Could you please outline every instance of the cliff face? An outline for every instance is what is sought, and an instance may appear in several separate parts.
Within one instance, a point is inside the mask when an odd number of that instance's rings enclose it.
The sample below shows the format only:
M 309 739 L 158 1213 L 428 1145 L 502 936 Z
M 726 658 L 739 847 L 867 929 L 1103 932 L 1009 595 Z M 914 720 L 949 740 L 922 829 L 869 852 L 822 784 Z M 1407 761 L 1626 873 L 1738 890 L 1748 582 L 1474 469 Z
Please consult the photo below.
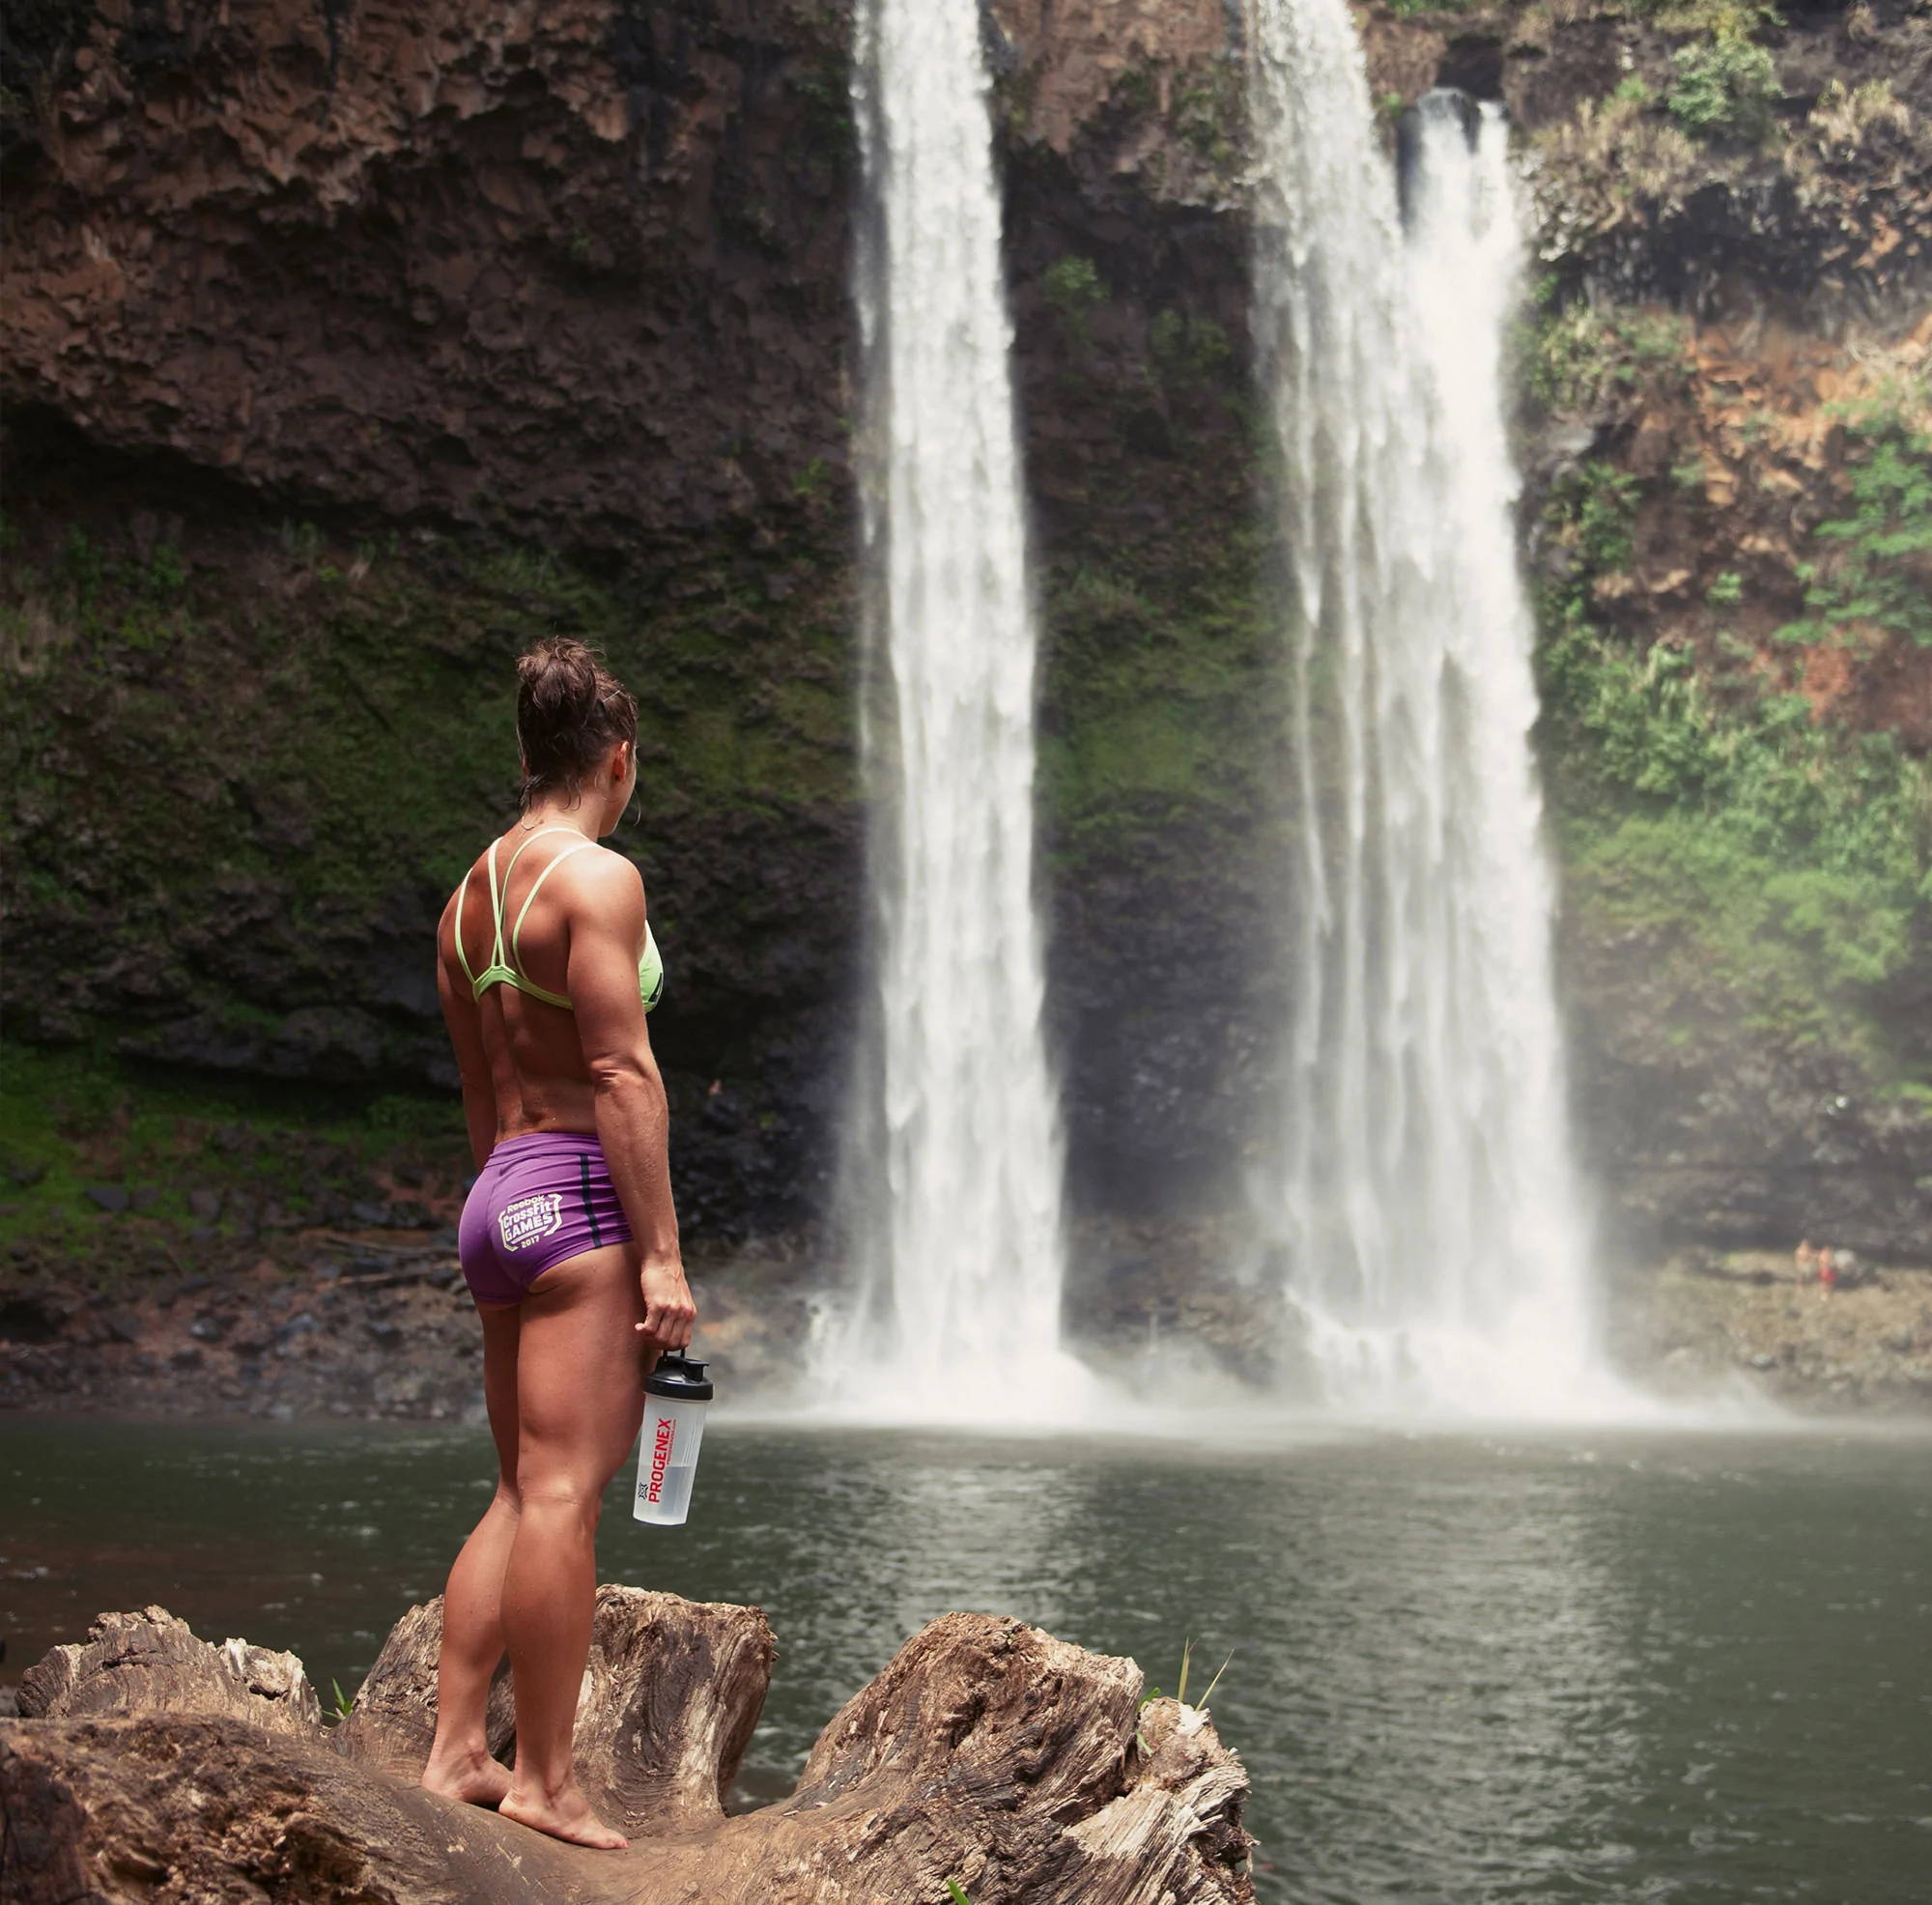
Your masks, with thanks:
M 843 9 L 809 6 L 614 7 L 603 0 L 542 7 L 320 6 L 278 0 L 161 6 L 128 1 L 75 11 L 73 38 L 51 58 L 29 139 L 14 151 L 10 233 L 21 269 L 8 344 L 13 402 L 47 404 L 99 445 L 178 455 L 270 497 L 587 546 L 645 548 L 754 513 L 839 441 L 849 157 Z
M 136 1058 L 238 1074 L 348 1083 L 445 1077 L 423 941 L 445 886 L 503 808 L 512 764 L 504 689 L 516 648 L 548 628 L 600 640 L 642 693 L 653 907 L 679 972 L 663 1037 L 689 1101 L 688 1202 L 775 1222 L 813 1202 L 858 896 L 849 733 L 849 538 L 842 494 L 850 163 L 844 14 L 823 7 L 329 8 L 225 4 L 70 8 L 35 46 L 38 84 L 10 100 L 9 444 L 17 563 L 8 663 L 22 721 L 7 741 L 17 944 L 10 1026 L 35 1038 L 101 1035 Z
M 699 1225 L 770 1228 L 820 1208 L 832 1162 L 862 901 L 852 739 L 848 7 L 810 0 L 390 8 L 251 0 L 115 0 L 22 12 L 6 111 L 11 567 L 0 658 L 9 674 L 9 1029 L 196 1069 L 361 1086 L 442 1075 L 423 950 L 436 904 L 507 799 L 507 662 L 530 635 L 562 627 L 601 640 L 645 700 L 643 863 L 672 983 L 655 1030 L 676 1086 L 680 1183 Z M 1822 1180 L 1846 1240 L 1885 1252 L 1932 1234 L 1924 946 L 1923 785 L 1910 779 L 1932 737 L 1932 646 L 1877 616 L 1855 539 L 1821 533 L 1865 509 L 1875 457 L 1913 459 L 1926 349 L 1932 21 L 1902 6 L 1792 14 L 1540 3 L 1363 17 L 1375 90 L 1390 111 L 1438 81 L 1507 100 L 1536 164 L 1545 277 L 1524 337 L 1525 536 L 1547 611 L 1548 764 L 1570 892 L 1564 940 L 1586 1135 L 1624 1212 L 1662 1232 L 1750 1240 L 1811 1225 Z M 1279 673 L 1253 506 L 1258 443 L 1247 380 L 1240 11 L 1213 0 L 1002 0 L 988 14 L 1008 175 L 1010 270 L 1047 637 L 1041 721 L 1056 1019 L 1080 1185 L 1095 1205 L 1225 1199 L 1281 1024 Z M 1894 815 L 1899 839 L 1855 839 L 1841 800 L 1793 821 L 1825 884 L 1751 915 L 1759 809 L 1857 756 L 1849 800 Z M 1742 842 L 1720 867 L 1686 862 L 1684 831 L 1727 839 Z M 1866 561 L 1917 586 L 1906 544 Z

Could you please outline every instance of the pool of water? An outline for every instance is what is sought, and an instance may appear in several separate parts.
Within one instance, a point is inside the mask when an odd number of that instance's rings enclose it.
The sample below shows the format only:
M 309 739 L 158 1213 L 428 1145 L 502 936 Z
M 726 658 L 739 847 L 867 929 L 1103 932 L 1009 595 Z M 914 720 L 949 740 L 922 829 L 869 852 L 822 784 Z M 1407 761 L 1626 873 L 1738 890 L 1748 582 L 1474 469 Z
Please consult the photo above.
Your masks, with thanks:
M 677 1532 L 639 1528 L 615 1492 L 599 1547 L 602 1578 L 766 1607 L 782 1652 L 746 1776 L 753 1794 L 782 1792 L 820 1726 L 923 1620 L 954 1606 L 1014 1614 L 1095 1650 L 1131 1655 L 1170 1692 L 1191 1638 L 1195 1692 L 1230 1654 L 1212 1711 L 1252 1776 L 1259 1893 L 1280 1905 L 1497 1905 L 1501 1901 L 1798 1901 L 1880 1905 L 1932 1897 L 1932 1438 L 1861 1434 L 1293 1432 L 1220 1451 L 1114 1440 L 998 1441 L 724 1422 L 707 1439 L 693 1523 Z M 403 1606 L 431 1594 L 488 1493 L 488 1441 L 482 1431 L 404 1426 L 146 1426 L 0 1421 L 0 1677 L 10 1679 L 101 1609 L 161 1603 L 214 1640 L 232 1634 L 301 1654 L 320 1689 L 354 1688 Z

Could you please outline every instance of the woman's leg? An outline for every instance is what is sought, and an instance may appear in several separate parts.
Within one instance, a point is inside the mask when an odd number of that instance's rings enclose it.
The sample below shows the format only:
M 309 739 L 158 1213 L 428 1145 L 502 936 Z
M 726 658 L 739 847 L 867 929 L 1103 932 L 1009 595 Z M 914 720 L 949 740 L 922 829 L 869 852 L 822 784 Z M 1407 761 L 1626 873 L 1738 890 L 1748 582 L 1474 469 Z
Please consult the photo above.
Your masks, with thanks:
M 502 1585 L 501 1619 L 512 1666 L 517 1717 L 517 1762 L 502 1814 L 560 1837 L 614 1850 L 627 1842 L 596 1818 L 574 1781 L 571 1734 L 591 1634 L 596 1576 L 594 1538 L 604 1488 L 630 1449 L 641 1415 L 640 1355 L 634 1325 L 643 1318 L 634 1245 L 592 1250 L 547 1270 L 525 1302 L 518 1358 L 518 1517 Z
M 439 1667 L 436 1736 L 420 1782 L 429 1790 L 474 1804 L 497 1805 L 509 1788 L 510 1771 L 488 1754 L 485 1716 L 491 1681 L 504 1651 L 500 1607 L 502 1581 L 519 1517 L 517 1479 L 519 1434 L 517 1388 L 522 1305 L 478 1304 L 484 1337 L 484 1393 L 498 1461 L 498 1482 L 492 1501 L 457 1557 L 445 1589 Z

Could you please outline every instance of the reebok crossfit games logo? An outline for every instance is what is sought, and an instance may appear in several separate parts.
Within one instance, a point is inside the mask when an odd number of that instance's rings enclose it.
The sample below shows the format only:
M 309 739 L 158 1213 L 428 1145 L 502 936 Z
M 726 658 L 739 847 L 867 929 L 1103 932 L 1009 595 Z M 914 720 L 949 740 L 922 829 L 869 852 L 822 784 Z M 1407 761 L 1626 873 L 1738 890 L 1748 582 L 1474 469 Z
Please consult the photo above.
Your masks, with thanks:
M 551 1192 L 515 1200 L 500 1210 L 498 1221 L 503 1247 L 507 1250 L 518 1250 L 544 1237 L 554 1234 L 561 1228 L 561 1193 Z

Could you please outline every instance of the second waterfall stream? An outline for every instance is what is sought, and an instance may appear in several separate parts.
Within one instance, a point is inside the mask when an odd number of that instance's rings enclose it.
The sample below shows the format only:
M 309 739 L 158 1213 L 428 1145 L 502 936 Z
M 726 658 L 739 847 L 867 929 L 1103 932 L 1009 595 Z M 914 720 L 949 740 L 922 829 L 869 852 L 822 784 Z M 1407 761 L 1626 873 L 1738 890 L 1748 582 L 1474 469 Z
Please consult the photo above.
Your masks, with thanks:
M 1446 92 L 1426 96 L 1406 126 L 1407 205 L 1376 126 L 1361 49 L 1346 0 L 1248 0 L 1256 177 L 1255 300 L 1258 363 L 1278 443 L 1282 610 L 1294 692 L 1293 821 L 1297 843 L 1286 945 L 1293 992 L 1281 1146 L 1257 1180 L 1260 1216 L 1325 1400 L 1366 1407 L 1552 1416 L 1604 1407 L 1617 1394 L 1596 1352 L 1587 1212 L 1572 1157 L 1552 963 L 1553 893 L 1531 748 L 1533 621 L 1518 571 L 1514 508 L 1520 484 L 1506 443 L 1502 344 L 1519 288 L 1522 234 L 1501 114 Z

